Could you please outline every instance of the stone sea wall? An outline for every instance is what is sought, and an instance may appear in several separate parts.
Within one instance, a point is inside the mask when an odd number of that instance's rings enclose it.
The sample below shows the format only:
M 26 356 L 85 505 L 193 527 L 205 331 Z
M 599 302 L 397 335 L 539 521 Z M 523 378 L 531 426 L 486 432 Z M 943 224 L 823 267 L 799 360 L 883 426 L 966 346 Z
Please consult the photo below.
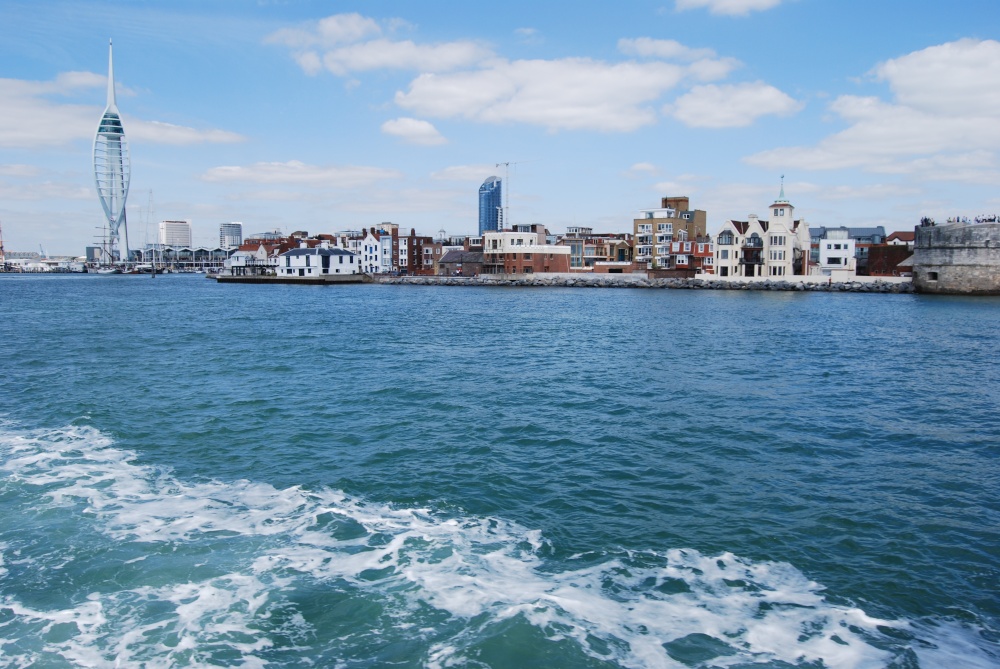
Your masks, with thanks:
M 379 283 L 391 285 L 485 286 L 514 287 L 569 287 L 614 288 L 687 289 L 771 291 L 892 293 L 913 293 L 912 282 L 873 279 L 867 276 L 865 281 L 848 282 L 763 280 L 745 281 L 700 278 L 688 279 L 649 279 L 639 275 L 610 275 L 602 275 L 490 277 L 385 277 L 378 279 Z

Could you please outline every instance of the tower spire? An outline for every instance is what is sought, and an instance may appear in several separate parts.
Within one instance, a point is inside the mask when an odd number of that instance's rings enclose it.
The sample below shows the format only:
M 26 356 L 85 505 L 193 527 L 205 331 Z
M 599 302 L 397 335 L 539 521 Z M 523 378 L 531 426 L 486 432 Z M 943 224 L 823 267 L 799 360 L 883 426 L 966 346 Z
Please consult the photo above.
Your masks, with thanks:
M 781 181 L 780 192 L 776 203 L 788 203 L 784 190 L 784 180 L 785 176 L 781 174 Z
M 107 101 L 107 109 L 117 111 L 116 102 L 113 68 L 112 40 L 109 38 L 109 53 L 108 76 Z

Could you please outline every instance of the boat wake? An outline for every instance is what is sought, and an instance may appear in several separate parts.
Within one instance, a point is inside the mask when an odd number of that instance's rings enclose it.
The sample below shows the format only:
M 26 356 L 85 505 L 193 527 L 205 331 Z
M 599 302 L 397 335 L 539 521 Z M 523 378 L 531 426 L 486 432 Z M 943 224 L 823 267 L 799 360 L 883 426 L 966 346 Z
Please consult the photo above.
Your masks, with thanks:
M 281 489 L 249 481 L 183 481 L 164 468 L 144 464 L 97 430 L 80 426 L 37 432 L 0 424 L 0 496 L 4 510 L 0 530 L 0 667 L 68 662 L 88 666 L 366 666 L 395 663 L 426 667 L 519 666 L 503 649 L 517 647 L 527 657 L 547 657 L 547 666 L 698 667 L 798 666 L 803 667 L 991 667 L 1000 659 L 972 625 L 946 621 L 878 620 L 856 607 L 832 604 L 818 585 L 789 564 L 751 561 L 732 554 L 706 555 L 692 549 L 634 552 L 618 550 L 557 560 L 541 533 L 498 518 L 446 516 L 431 510 L 368 503 L 334 490 Z

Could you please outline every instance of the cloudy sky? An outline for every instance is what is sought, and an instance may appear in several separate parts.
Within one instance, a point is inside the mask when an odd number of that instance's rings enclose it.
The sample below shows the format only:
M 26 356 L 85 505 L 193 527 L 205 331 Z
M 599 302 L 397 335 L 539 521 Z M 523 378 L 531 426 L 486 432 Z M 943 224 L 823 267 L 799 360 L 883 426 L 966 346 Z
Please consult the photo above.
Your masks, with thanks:
M 688 195 L 716 232 L 725 219 L 765 213 L 784 176 L 786 194 L 809 224 L 911 228 L 922 217 L 1000 213 L 1000 2 L 989 0 L 863 2 L 852 0 L 681 0 L 563 3 L 270 0 L 0 1 L 0 218 L 6 249 L 78 255 L 99 236 L 104 216 L 93 184 L 91 145 L 105 102 L 108 40 L 113 38 L 118 99 L 133 163 L 128 212 L 130 245 L 151 241 L 161 219 L 190 219 L 197 244 L 216 244 L 219 222 L 243 221 L 247 232 L 270 230 L 322 232 L 357 229 L 389 220 L 424 234 L 476 232 L 478 186 L 488 175 L 509 176 L 510 222 L 542 222 L 554 233 L 576 224 L 611 232 L 629 230 L 636 211 L 658 206 L 661 196 Z

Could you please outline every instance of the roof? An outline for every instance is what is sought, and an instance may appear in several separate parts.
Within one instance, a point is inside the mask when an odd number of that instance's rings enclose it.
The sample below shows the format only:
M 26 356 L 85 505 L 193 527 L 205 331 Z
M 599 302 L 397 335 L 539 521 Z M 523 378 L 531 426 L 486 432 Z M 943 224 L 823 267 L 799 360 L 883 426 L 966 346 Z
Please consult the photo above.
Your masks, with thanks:
M 282 254 L 282 256 L 303 256 L 308 255 L 313 256 L 317 255 L 322 256 L 350 256 L 355 254 L 343 249 L 337 248 L 328 248 L 316 247 L 314 248 L 301 248 L 293 249 Z
M 869 227 L 849 227 L 845 226 L 829 227 L 824 226 L 813 229 L 810 233 L 812 237 L 824 238 L 828 230 L 847 230 L 850 238 L 855 239 L 876 236 L 885 237 L 885 231 L 883 226 Z
M 897 240 L 907 242 L 911 242 L 915 241 L 915 231 L 911 230 L 912 231 L 899 231 L 891 233 L 885 240 L 888 241 Z
M 450 250 L 438 262 L 439 264 L 444 263 L 484 263 L 484 253 L 480 252 L 465 251 L 459 250 Z

